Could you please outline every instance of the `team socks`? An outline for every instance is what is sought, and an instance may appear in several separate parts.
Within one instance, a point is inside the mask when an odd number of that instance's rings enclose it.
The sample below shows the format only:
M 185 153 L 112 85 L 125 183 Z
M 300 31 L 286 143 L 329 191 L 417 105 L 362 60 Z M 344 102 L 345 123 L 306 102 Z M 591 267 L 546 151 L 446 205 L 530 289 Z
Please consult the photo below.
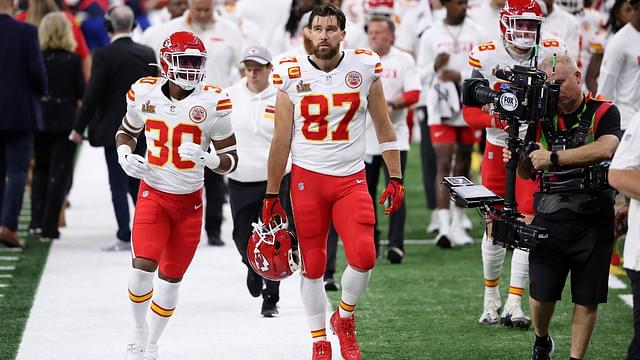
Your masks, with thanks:
M 309 327 L 311 330 L 311 335 L 314 342 L 326 340 L 326 332 L 325 328 L 326 324 L 326 315 L 328 304 L 326 294 L 324 288 L 324 283 L 323 278 L 311 279 L 301 276 L 301 296 L 307 317 Z
M 357 302 L 359 298 L 366 288 L 368 284 L 370 276 L 370 271 L 362 272 L 354 270 L 351 266 L 347 266 L 342 276 L 341 282 L 342 290 L 341 298 L 339 308 L 339 314 L 341 318 L 348 318 L 352 316 Z

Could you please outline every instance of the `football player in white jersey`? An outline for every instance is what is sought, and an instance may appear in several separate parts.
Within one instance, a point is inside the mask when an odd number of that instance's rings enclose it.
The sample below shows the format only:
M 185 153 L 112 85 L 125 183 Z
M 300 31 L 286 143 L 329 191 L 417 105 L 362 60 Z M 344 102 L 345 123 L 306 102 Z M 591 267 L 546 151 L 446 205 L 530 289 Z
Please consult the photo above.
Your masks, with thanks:
M 469 11 L 469 17 L 478 23 L 487 33 L 490 40 L 499 40 L 501 36 L 499 24 L 496 19 L 500 17 L 500 13 L 505 4 L 506 0 L 485 0 L 481 5 Z
M 580 28 L 580 22 L 571 14 L 559 6 L 555 6 L 554 1 L 556 0 L 544 0 L 543 4 L 544 4 L 543 12 L 544 16 L 543 28 L 544 32 L 562 40 L 565 44 L 569 53 L 573 58 L 577 59 L 579 55 L 579 50 L 580 46 L 579 42 Z
M 447 12 L 444 19 L 435 21 L 432 27 L 425 32 L 420 41 L 417 63 L 421 73 L 426 80 L 426 96 L 430 137 L 436 154 L 437 164 L 436 183 L 440 183 L 445 176 L 456 175 L 468 176 L 470 166 L 472 146 L 480 137 L 474 128 L 467 126 L 462 118 L 460 91 L 463 78 L 469 77 L 471 70 L 468 65 L 468 55 L 475 45 L 488 40 L 482 28 L 466 16 L 467 0 L 446 0 L 442 2 Z M 436 245 L 446 249 L 474 242 L 463 227 L 464 217 L 464 208 L 454 206 L 450 212 L 450 202 L 448 190 L 444 185 L 437 187 L 435 216 L 439 225 Z M 451 166 L 455 158 L 455 169 Z
M 387 112 L 387 106 L 379 76 L 383 71 L 379 56 L 367 49 L 340 51 L 340 43 L 345 37 L 345 16 L 341 10 L 329 4 L 313 8 L 310 18 L 310 37 L 314 46 L 313 54 L 280 59 L 274 70 L 273 81 L 277 88 L 275 131 L 269 155 L 267 193 L 263 202 L 262 217 L 263 224 L 272 224 L 276 218 L 287 219 L 277 196 L 290 152 L 292 157 L 291 198 L 303 267 L 301 293 L 313 340 L 313 360 L 331 360 L 331 344 L 326 340 L 325 317 L 327 303 L 323 280 L 326 263 L 326 247 L 329 222 L 333 223 L 343 242 L 348 265 L 342 276 L 340 306 L 331 317 L 331 328 L 338 335 L 342 356 L 347 359 L 360 360 L 361 356 L 355 333 L 355 320 L 353 314 L 357 301 L 366 288 L 376 257 L 373 240 L 374 210 L 366 183 L 364 166 L 366 113 L 370 113 L 380 144 L 380 148 L 391 178 L 381 198 L 390 202 L 384 213 L 390 214 L 396 211 L 404 201 L 404 188 L 402 180 L 398 142 Z
M 200 241 L 203 210 L 202 191 L 205 166 L 221 174 L 232 172 L 238 163 L 235 137 L 230 122 L 231 103 L 227 94 L 217 86 L 203 83 L 207 54 L 202 41 L 191 32 L 175 32 L 166 40 L 160 51 L 160 64 L 164 78 L 148 77 L 142 78 L 132 85 L 127 95 L 127 112 L 116 135 L 116 144 L 120 165 L 129 176 L 142 179 L 133 221 L 132 240 L 132 270 L 128 287 L 135 327 L 127 349 L 129 360 L 156 360 L 158 356 L 158 341 L 177 304 L 179 286 Z M 145 132 L 148 148 L 146 159 L 131 152 L 136 148 L 137 134 Z M 149 324 L 146 320 L 147 308 L 151 308 Z M 215 151 L 211 153 L 207 152 L 211 144 Z M 157 269 L 158 276 L 154 284 L 154 275 Z
M 500 22 L 502 40 L 492 41 L 476 46 L 469 56 L 469 64 L 487 78 L 494 89 L 498 88 L 505 82 L 497 78 L 494 73 L 496 67 L 509 67 L 515 64 L 532 65 L 537 41 L 537 29 L 543 21 L 541 6 L 534 0 L 508 0 L 501 13 Z M 489 325 L 495 324 L 499 321 L 508 326 L 528 328 L 531 322 L 521 309 L 522 296 L 528 283 L 528 256 L 526 252 L 516 249 L 513 253 L 511 267 L 511 280 L 507 302 L 500 318 L 498 312 L 502 305 L 498 287 L 506 250 L 498 245 L 494 245 L 490 237 L 491 228 L 489 223 L 481 244 L 485 290 L 483 311 L 478 323 Z M 507 134 L 501 122 L 491 115 L 490 107 L 478 108 L 465 106 L 463 110 L 465 121 L 472 126 L 486 128 L 486 146 L 482 166 L 482 184 L 497 194 L 504 197 L 506 172 L 501 156 Z M 516 198 L 519 212 L 525 215 L 525 221 L 531 222 L 534 213 L 533 206 L 533 195 L 537 185 L 532 181 L 523 180 L 518 177 L 516 181 Z M 543 36 L 538 51 L 540 59 L 554 53 L 566 53 L 566 48 L 560 40 Z M 520 136 L 524 138 L 526 126 L 520 128 Z

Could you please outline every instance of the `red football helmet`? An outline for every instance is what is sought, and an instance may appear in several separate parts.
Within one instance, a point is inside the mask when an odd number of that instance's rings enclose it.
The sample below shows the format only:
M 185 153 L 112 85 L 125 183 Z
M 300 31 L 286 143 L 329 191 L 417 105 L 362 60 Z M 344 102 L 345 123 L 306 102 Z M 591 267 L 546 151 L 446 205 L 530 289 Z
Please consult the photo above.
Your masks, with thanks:
M 369 0 L 364 3 L 365 8 L 365 12 L 370 16 L 378 15 L 389 16 L 393 15 L 394 5 L 394 0 Z
M 537 29 L 541 24 L 544 18 L 542 9 L 539 3 L 535 0 L 507 0 L 500 14 L 500 29 L 504 40 L 509 43 L 519 48 L 533 48 L 536 44 Z
M 252 223 L 254 229 L 249 239 L 247 249 L 247 254 L 249 263 L 256 273 L 260 274 L 263 278 L 274 281 L 279 281 L 288 277 L 298 270 L 299 266 L 299 257 L 297 253 L 293 248 L 295 237 L 291 232 L 287 230 L 287 223 L 279 223 L 274 229 L 270 225 L 264 226 L 259 218 L 258 224 Z
M 160 66 L 163 73 L 168 79 L 185 90 L 190 90 L 196 87 L 204 78 L 207 54 L 204 44 L 195 34 L 185 31 L 179 31 L 171 34 L 164 42 L 160 52 Z

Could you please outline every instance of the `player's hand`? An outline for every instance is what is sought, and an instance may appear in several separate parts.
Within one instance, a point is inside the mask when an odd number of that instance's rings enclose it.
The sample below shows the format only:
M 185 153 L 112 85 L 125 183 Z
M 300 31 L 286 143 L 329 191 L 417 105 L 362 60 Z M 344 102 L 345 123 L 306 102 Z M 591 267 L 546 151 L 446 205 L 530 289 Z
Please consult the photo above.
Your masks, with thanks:
M 461 74 L 458 70 L 444 69 L 446 70 L 441 70 L 439 73 L 439 79 L 443 81 L 449 81 L 456 82 L 456 83 L 461 81 Z
M 626 233 L 628 229 L 628 215 L 629 205 L 625 203 L 625 204 L 620 207 L 616 209 L 614 221 L 614 240 Z
M 388 201 L 388 205 L 384 208 L 385 215 L 390 215 L 399 210 L 404 200 L 405 195 L 404 190 L 403 180 L 400 178 L 392 177 L 389 181 L 385 190 L 382 194 L 379 200 L 379 204 L 383 204 Z
M 551 160 L 551 151 L 546 150 L 540 143 L 536 143 L 538 144 L 538 149 L 533 151 L 529 154 L 529 158 L 530 158 L 534 168 L 538 170 L 552 165 Z
M 437 72 L 443 67 L 447 65 L 450 57 L 448 53 L 439 53 L 436 57 L 434 63 L 434 70 Z
M 502 152 L 503 163 L 508 163 L 512 156 L 512 154 L 510 150 L 506 147 L 503 147 Z
M 118 154 L 118 161 L 120 165 L 126 174 L 131 177 L 139 179 L 143 178 L 148 168 L 148 165 L 145 159 L 141 156 L 137 154 L 133 154 L 130 147 L 127 145 L 120 145 L 117 150 Z
M 286 214 L 282 206 L 279 198 L 279 194 L 268 193 L 264 197 L 261 218 L 263 224 L 266 226 L 270 224 L 275 227 L 279 223 L 286 223 L 288 222 Z M 279 216 L 279 219 L 275 218 Z
M 186 160 L 191 161 L 197 164 L 202 166 L 206 166 L 211 169 L 215 169 L 219 166 L 220 162 L 220 158 L 215 154 L 209 153 L 203 150 L 200 145 L 190 142 L 186 142 L 181 144 L 178 148 L 178 152 L 182 160 Z

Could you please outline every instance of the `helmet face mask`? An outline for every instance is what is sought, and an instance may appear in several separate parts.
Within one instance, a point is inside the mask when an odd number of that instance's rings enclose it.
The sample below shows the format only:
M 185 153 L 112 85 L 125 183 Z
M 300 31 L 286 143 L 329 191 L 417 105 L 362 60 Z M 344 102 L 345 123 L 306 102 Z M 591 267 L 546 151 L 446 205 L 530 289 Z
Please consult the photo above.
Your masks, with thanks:
M 573 14 L 577 14 L 583 11 L 584 9 L 584 1 L 582 0 L 560 0 L 556 2 L 557 5 L 563 8 L 567 11 Z
M 279 281 L 288 277 L 299 269 L 299 257 L 297 253 L 293 248 L 294 236 L 291 232 L 287 230 L 288 223 L 280 223 L 273 227 L 270 225 L 265 226 L 259 219 L 257 223 L 252 224 L 254 230 L 249 239 L 247 250 L 248 261 L 253 270 L 264 278 L 273 281 Z
M 504 41 L 518 48 L 525 49 L 529 49 L 536 46 L 538 33 L 538 29 L 541 25 L 544 18 L 541 6 L 536 0 L 508 0 L 505 4 L 501 11 L 500 18 L 500 27 Z
M 170 81 L 185 90 L 190 90 L 194 88 L 204 79 L 206 66 L 207 54 L 203 44 L 197 36 L 188 32 L 176 32 L 166 39 L 160 51 L 160 66 L 165 77 Z

